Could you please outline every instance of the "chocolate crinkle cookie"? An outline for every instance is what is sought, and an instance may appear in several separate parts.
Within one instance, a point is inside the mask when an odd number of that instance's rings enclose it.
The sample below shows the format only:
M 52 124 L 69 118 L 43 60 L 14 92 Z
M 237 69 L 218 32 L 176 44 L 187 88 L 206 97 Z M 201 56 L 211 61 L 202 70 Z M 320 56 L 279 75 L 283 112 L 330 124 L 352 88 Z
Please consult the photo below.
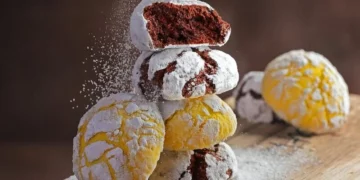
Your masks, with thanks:
M 164 151 L 161 156 L 159 161 L 157 167 L 149 179 L 152 180 L 225 180 L 234 179 L 238 169 L 236 156 L 230 146 L 223 142 L 222 142 L 210 148 L 190 151 Z
M 203 96 L 207 94 L 219 94 L 230 90 L 236 87 L 239 77 L 236 61 L 229 55 L 219 50 L 212 50 L 208 48 L 183 48 L 181 49 L 169 49 L 159 52 L 143 52 L 136 62 L 133 72 L 132 81 L 137 93 L 144 94 L 147 99 L 155 100 L 161 96 L 166 100 L 180 100 L 188 98 L 194 98 Z
M 245 119 L 250 122 L 255 123 L 278 123 L 283 122 L 273 111 L 264 100 L 262 96 L 262 81 L 264 76 L 264 72 L 258 71 L 251 71 L 244 76 L 237 87 L 233 92 L 233 96 L 235 97 L 236 101 L 235 111 L 237 115 Z
M 130 28 L 132 43 L 139 49 L 145 51 L 156 51 L 168 48 L 199 47 L 202 46 L 222 46 L 227 42 L 230 36 L 231 32 L 230 24 L 224 21 L 217 12 L 208 4 L 204 2 L 196 0 L 143 0 L 135 9 L 131 17 Z

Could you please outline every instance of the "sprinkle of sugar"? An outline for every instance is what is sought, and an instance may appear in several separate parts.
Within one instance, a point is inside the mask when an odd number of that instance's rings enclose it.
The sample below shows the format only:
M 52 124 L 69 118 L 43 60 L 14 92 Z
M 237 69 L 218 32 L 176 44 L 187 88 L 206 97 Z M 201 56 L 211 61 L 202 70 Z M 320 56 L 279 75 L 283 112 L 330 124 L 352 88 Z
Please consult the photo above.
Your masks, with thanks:
M 232 180 L 286 180 L 291 179 L 291 175 L 299 171 L 306 166 L 318 163 L 318 161 L 314 154 L 309 150 L 294 147 L 290 147 L 282 145 L 277 146 L 269 147 L 238 148 L 232 147 L 236 155 L 238 163 L 238 168 L 236 177 Z
M 87 109 L 98 101 L 102 97 L 106 97 L 113 93 L 124 92 L 130 92 L 134 89 L 131 86 L 131 69 L 139 53 L 137 49 L 130 43 L 130 36 L 129 29 L 131 13 L 139 1 L 140 0 L 123 0 L 114 2 L 111 14 L 107 20 L 105 30 L 103 30 L 104 35 L 99 37 L 92 35 L 94 42 L 94 44 L 85 48 L 92 54 L 81 63 L 85 65 L 89 63 L 93 66 L 89 69 L 85 69 L 84 72 L 89 73 L 89 77 L 96 77 L 93 79 L 85 80 L 79 92 L 87 104 L 82 105 Z

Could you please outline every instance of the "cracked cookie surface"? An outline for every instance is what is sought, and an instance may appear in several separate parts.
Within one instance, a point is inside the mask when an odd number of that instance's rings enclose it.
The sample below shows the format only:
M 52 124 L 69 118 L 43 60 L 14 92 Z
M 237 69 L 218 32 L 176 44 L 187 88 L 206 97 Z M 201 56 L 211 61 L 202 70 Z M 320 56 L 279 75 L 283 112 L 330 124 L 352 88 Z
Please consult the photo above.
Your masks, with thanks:
M 165 122 L 166 131 L 164 149 L 178 151 L 182 151 L 206 148 L 223 141 L 234 134 L 237 127 L 237 119 L 232 109 L 216 95 L 208 95 L 203 97 L 178 101 L 171 101 L 159 102 L 159 107 Z
M 146 52 L 141 55 L 136 62 L 133 72 L 132 81 L 137 93 L 145 95 L 146 98 L 150 100 L 156 100 L 161 97 L 167 100 L 179 100 L 189 98 L 195 98 L 203 96 L 207 94 L 219 94 L 230 90 L 236 87 L 239 77 L 236 61 L 229 55 L 219 50 L 212 50 L 208 48 L 184 48 L 182 49 L 170 49 L 159 52 Z
M 130 94 L 120 93 L 102 99 L 91 109 L 83 116 L 78 127 L 78 133 L 74 139 L 73 160 L 73 170 L 76 176 L 80 180 L 88 180 L 97 179 L 116 180 L 125 179 L 144 180 L 148 178 L 155 168 L 163 148 L 165 130 L 162 118 L 155 104 L 147 102 L 135 95 Z
M 265 71 L 262 88 L 262 93 L 266 102 L 270 105 L 277 115 L 300 130 L 313 133 L 324 133 L 334 131 L 342 127 L 346 120 L 346 116 L 349 114 L 350 104 L 348 87 L 343 78 L 334 66 L 323 56 L 314 52 L 307 52 L 303 50 L 294 50 L 281 55 L 269 63 Z

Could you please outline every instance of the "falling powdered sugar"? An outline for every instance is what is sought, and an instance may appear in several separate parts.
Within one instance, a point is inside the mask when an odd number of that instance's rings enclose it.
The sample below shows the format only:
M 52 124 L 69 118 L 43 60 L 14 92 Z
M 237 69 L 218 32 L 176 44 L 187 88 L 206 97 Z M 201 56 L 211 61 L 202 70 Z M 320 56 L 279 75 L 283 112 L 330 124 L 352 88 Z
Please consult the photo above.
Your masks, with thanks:
M 84 106 L 86 110 L 100 99 L 114 93 L 125 92 L 132 92 L 131 81 L 131 71 L 134 63 L 139 53 L 138 51 L 130 42 L 129 26 L 131 13 L 140 0 L 124 0 L 122 1 L 116 1 L 113 5 L 112 11 L 107 21 L 103 36 L 99 37 L 93 36 L 94 44 L 86 49 L 91 52 L 91 56 L 86 59 L 83 64 L 91 63 L 93 69 L 86 69 L 85 72 L 93 74 L 90 76 L 95 78 L 87 80 L 83 83 L 80 92 L 80 97 L 85 99 L 85 101 L 89 104 Z M 73 105 L 73 109 L 79 106 L 77 105 Z M 70 103 L 76 103 L 73 99 Z
M 262 147 L 246 148 L 233 148 L 238 160 L 238 173 L 234 179 L 235 180 L 285 180 L 289 179 L 292 174 L 300 170 L 305 166 L 311 164 L 317 163 L 316 157 L 309 150 L 293 147 L 283 145 L 280 145 L 267 148 Z

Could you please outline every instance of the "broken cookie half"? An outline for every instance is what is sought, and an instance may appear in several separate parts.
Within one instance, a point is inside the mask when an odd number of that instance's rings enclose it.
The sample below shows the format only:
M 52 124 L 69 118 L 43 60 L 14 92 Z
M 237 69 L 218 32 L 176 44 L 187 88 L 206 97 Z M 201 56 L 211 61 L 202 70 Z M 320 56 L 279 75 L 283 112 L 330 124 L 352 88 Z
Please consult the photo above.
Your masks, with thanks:
M 132 15 L 130 25 L 130 30 L 132 43 L 139 49 L 143 51 L 156 51 L 168 48 L 196 47 L 205 46 L 222 46 L 227 42 L 230 36 L 231 32 L 230 24 L 223 20 L 219 14 L 208 4 L 204 2 L 196 0 L 143 0 L 135 9 Z

